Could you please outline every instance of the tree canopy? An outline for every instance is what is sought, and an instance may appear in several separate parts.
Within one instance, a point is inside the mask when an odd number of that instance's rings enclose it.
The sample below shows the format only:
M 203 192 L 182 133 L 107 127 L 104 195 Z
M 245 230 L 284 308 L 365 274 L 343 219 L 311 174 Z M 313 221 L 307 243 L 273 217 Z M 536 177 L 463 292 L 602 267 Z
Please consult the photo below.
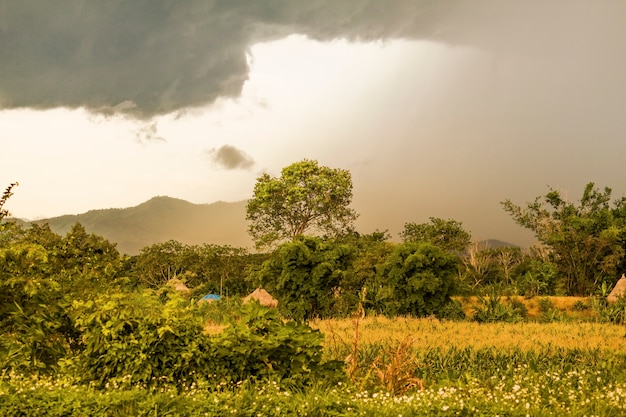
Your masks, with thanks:
M 588 295 L 603 282 L 614 282 L 618 266 L 624 255 L 622 244 L 624 232 L 624 198 L 611 205 L 611 189 L 607 187 L 599 191 L 592 182 L 587 184 L 579 202 L 572 202 L 565 199 L 560 191 L 552 189 L 544 196 L 539 196 L 525 207 L 515 205 L 508 199 L 502 202 L 505 211 L 509 213 L 518 224 L 534 232 L 538 240 L 551 249 L 551 260 L 557 267 L 567 293 L 571 295 Z
M 406 223 L 403 230 L 400 235 L 404 242 L 428 242 L 448 251 L 459 253 L 464 251 L 470 243 L 471 239 L 471 234 L 462 228 L 462 223 L 452 219 L 446 220 L 439 218 L 429 217 L 430 222 L 421 224 L 411 223 Z
M 280 177 L 274 178 L 266 173 L 257 179 L 252 198 L 248 201 L 246 219 L 251 222 L 249 232 L 258 247 L 271 246 L 279 242 L 293 239 L 308 232 L 330 236 L 338 236 L 353 229 L 353 223 L 358 216 L 354 210 L 349 208 L 352 198 L 352 183 L 350 171 L 341 169 L 334 169 L 319 165 L 317 161 L 306 159 L 283 168 Z

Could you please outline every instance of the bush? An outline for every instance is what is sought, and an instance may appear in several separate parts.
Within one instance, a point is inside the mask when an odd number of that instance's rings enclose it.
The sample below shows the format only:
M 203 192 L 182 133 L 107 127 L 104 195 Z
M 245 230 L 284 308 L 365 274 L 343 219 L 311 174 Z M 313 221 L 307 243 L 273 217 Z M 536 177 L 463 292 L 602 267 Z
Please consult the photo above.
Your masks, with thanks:
M 593 307 L 599 317 L 600 321 L 618 324 L 626 324 L 626 297 L 622 296 L 617 298 L 616 302 L 609 303 L 603 298 L 593 300 Z
M 481 305 L 474 307 L 474 313 L 473 320 L 481 323 L 496 322 L 507 322 L 512 323 L 521 321 L 525 317 L 524 314 L 527 313 L 526 307 L 520 308 L 519 304 L 524 304 L 519 302 L 514 302 L 507 304 L 501 303 L 501 297 L 495 294 L 485 296 L 477 296 L 478 300 Z
M 214 372 L 223 378 L 231 378 L 235 381 L 243 381 L 251 378 L 276 380 L 288 386 L 307 386 L 315 380 L 322 379 L 331 384 L 343 378 L 342 362 L 336 361 L 323 362 L 323 336 L 318 330 L 314 330 L 305 323 L 290 321 L 284 322 L 279 316 L 277 310 L 261 306 L 257 301 L 242 305 L 240 321 L 234 322 L 220 334 L 215 337 L 212 342 L 216 357 L 216 364 L 220 370 Z
M 64 363 L 85 381 L 101 386 L 109 383 L 153 385 L 163 382 L 186 381 L 191 384 L 197 376 L 208 375 L 210 368 L 204 359 L 210 350 L 209 338 L 202 336 L 203 322 L 196 305 L 172 293 L 164 305 L 153 291 L 137 294 L 113 293 L 86 302 L 74 301 L 77 326 L 83 334 L 83 349 L 80 354 Z
M 306 385 L 317 378 L 337 379 L 341 374 L 341 362 L 322 362 L 322 334 L 306 325 L 283 321 L 275 310 L 271 310 L 255 302 L 243 305 L 230 319 L 230 325 L 215 334 L 204 333 L 203 306 L 172 293 L 164 305 L 153 291 L 148 291 L 131 297 L 127 294 L 114 294 L 86 302 L 75 302 L 77 324 L 83 333 L 83 349 L 80 354 L 64 363 L 67 371 L 81 376 L 82 381 L 101 387 L 108 385 L 157 387 L 166 384 L 175 384 L 181 388 L 202 384 L 216 387 L 250 379 L 273 380 L 296 386 Z
M 458 257 L 428 243 L 405 243 L 396 246 L 383 263 L 378 266 L 375 281 L 370 287 L 373 296 L 372 309 L 389 316 L 406 315 L 422 317 L 436 314 L 449 303 L 458 266 Z
M 451 299 L 448 303 L 443 306 L 436 314 L 436 317 L 439 319 L 456 321 L 460 321 L 465 320 L 467 316 L 463 309 L 461 301 Z

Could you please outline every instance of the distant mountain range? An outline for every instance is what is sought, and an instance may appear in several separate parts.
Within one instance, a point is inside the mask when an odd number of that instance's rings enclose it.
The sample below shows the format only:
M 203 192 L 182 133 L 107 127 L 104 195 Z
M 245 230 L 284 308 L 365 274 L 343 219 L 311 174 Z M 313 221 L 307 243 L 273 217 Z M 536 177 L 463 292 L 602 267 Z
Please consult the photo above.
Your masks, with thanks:
M 138 254 L 142 248 L 170 240 L 174 240 L 189 245 L 200 245 L 204 244 L 227 245 L 252 249 L 254 245 L 247 231 L 246 210 L 247 201 L 233 202 L 217 202 L 209 204 L 195 204 L 184 200 L 162 196 L 158 196 L 134 207 L 93 210 L 77 215 L 66 215 L 35 221 L 31 223 L 48 223 L 55 233 L 64 235 L 78 222 L 84 226 L 87 232 L 101 236 L 116 244 L 119 251 L 129 255 Z M 494 239 L 483 241 L 490 248 L 516 245 Z M 30 222 L 13 219 L 19 223 L 26 225 Z
M 196 204 L 170 197 L 158 196 L 134 207 L 93 210 L 77 215 L 65 215 L 48 219 L 38 220 L 32 223 L 48 223 L 53 232 L 64 235 L 78 222 L 84 226 L 87 232 L 101 236 L 116 244 L 119 251 L 131 255 L 137 254 L 142 248 L 169 240 L 174 240 L 190 245 L 213 244 L 252 248 L 253 243 L 247 232 L 246 211 L 246 201 L 234 202 L 217 202 L 209 204 Z

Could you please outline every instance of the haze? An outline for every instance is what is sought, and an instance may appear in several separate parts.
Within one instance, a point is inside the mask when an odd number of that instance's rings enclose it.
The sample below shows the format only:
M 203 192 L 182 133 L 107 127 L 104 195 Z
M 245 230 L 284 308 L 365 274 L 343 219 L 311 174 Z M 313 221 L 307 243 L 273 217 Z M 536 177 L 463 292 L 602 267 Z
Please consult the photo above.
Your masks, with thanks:
M 0 186 L 21 182 L 7 206 L 14 216 L 32 219 L 79 213 L 92 209 L 133 206 L 161 194 L 199 203 L 250 199 L 256 178 L 264 171 L 278 176 L 282 167 L 303 159 L 317 159 L 321 164 L 351 170 L 354 184 L 354 208 L 361 214 L 357 226 L 362 233 L 388 229 L 395 238 L 406 222 L 423 223 L 431 216 L 458 220 L 477 239 L 495 238 L 523 245 L 532 241 L 532 235 L 514 224 L 498 203 L 508 197 L 521 205 L 553 187 L 578 200 L 587 181 L 613 188 L 616 199 L 626 193 L 626 140 L 626 2 L 618 1 L 321 1 L 206 1 L 166 2 L 0 1 Z

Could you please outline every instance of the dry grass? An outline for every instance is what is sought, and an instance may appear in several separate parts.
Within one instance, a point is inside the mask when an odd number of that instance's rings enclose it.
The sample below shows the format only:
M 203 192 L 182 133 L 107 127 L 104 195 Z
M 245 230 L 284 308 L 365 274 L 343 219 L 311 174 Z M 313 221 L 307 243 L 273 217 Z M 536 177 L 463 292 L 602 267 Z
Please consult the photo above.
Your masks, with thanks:
M 587 297 L 556 296 L 544 297 L 535 297 L 528 299 L 521 296 L 516 296 L 504 297 L 500 300 L 505 304 L 513 300 L 521 302 L 525 305 L 528 311 L 528 319 L 536 319 L 541 316 L 540 305 L 540 300 L 547 298 L 553 305 L 557 309 L 561 312 L 565 313 L 573 319 L 582 319 L 595 317 L 594 311 L 590 308 L 581 311 L 574 308 L 578 302 L 588 306 L 591 306 L 591 299 Z M 480 305 L 477 297 L 472 296 L 470 297 L 452 297 L 461 303 L 466 314 L 471 317 L 473 314 L 473 308 Z
M 425 348 L 439 347 L 444 349 L 454 346 L 458 348 L 470 347 L 479 348 L 489 347 L 502 348 L 516 348 L 527 350 L 549 346 L 570 349 L 603 349 L 626 353 L 626 329 L 622 326 L 587 322 L 549 323 L 530 322 L 526 323 L 495 323 L 481 324 L 473 322 L 460 322 L 442 321 L 432 318 L 417 319 L 407 318 L 366 317 L 360 321 L 359 340 L 360 345 L 375 344 L 398 344 L 410 337 L 414 346 Z M 335 319 L 310 322 L 311 326 L 318 329 L 327 336 L 329 343 L 338 339 L 348 341 L 354 336 L 354 322 L 350 319 Z
M 227 325 L 220 324 L 215 322 L 211 319 L 207 320 L 203 329 L 203 334 L 208 335 L 216 335 L 222 333 L 223 331 L 227 326 Z

